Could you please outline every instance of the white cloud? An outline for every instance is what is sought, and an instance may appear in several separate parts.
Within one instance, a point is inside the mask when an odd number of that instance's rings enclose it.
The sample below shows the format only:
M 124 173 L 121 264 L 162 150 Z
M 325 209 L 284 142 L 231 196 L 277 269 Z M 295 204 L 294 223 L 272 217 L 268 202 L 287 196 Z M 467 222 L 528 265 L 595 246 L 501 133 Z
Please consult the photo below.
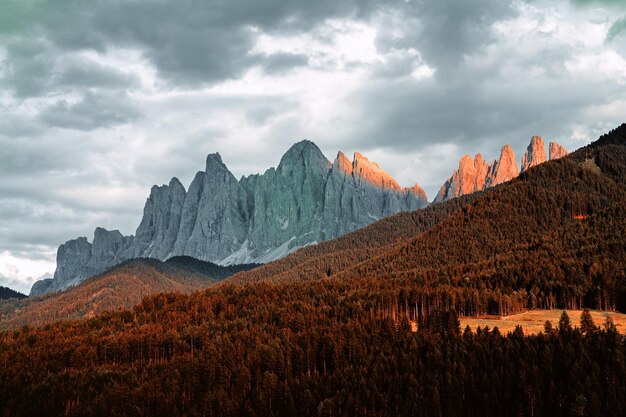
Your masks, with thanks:
M 28 294 L 33 283 L 42 276 L 47 274 L 55 270 L 54 254 L 50 253 L 50 258 L 47 260 L 37 260 L 21 257 L 17 257 L 6 250 L 0 253 L 0 285 L 7 285 L 11 288 L 26 294 Z
M 609 83 L 614 82 L 620 85 L 624 85 L 626 81 L 626 60 L 619 54 L 615 51 L 610 49 L 605 49 L 595 52 L 584 52 L 576 55 L 564 63 L 566 67 L 573 77 L 579 78 L 583 80 L 590 80 Z

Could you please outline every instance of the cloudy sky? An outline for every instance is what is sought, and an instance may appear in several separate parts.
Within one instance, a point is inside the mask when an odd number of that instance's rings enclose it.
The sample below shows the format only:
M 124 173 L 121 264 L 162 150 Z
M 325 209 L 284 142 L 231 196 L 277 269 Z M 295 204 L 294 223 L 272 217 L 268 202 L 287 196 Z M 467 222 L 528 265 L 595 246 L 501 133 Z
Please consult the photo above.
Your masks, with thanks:
M 379 163 L 404 185 L 421 184 L 431 199 L 463 154 L 480 152 L 488 159 L 496 158 L 503 143 L 511 143 L 519 159 L 532 134 L 538 134 L 574 150 L 626 120 L 626 4 L 623 0 L 552 0 L 520 1 L 498 0 L 93 0 L 2 0 L 0 12 L 0 283 L 27 292 L 33 280 L 53 270 L 56 246 L 73 237 L 92 236 L 97 225 L 133 234 L 151 185 L 165 183 L 175 175 L 187 186 L 197 170 L 203 169 L 205 154 L 218 151 L 236 176 L 261 172 L 274 165 L 293 142 L 306 138 L 315 141 L 330 159 L 340 150 L 350 153 L 358 150 Z

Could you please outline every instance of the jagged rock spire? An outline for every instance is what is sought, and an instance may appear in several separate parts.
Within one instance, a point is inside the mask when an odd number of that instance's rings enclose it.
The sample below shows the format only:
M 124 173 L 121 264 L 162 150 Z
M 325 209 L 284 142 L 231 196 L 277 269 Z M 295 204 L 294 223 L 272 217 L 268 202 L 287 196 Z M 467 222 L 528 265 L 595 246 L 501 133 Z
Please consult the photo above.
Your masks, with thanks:
M 370 160 L 358 152 L 355 152 L 353 162 L 353 175 L 357 178 L 364 180 L 377 187 L 388 190 L 400 191 L 401 188 L 397 181 L 394 179 L 376 163 Z
M 460 160 L 458 169 L 454 171 L 452 176 L 443 184 L 434 202 L 440 202 L 452 198 L 482 190 L 485 184 L 487 173 L 489 168 L 480 153 L 473 158 L 469 155 L 464 155 Z
M 510 145 L 506 144 L 501 150 L 500 156 L 498 160 L 493 162 L 489 168 L 485 184 L 485 188 L 497 185 L 509 181 L 514 178 L 519 174 L 518 166 L 516 160 L 515 154 Z
M 399 212 L 424 207 L 427 203 L 425 192 L 418 186 L 402 189 L 394 179 L 375 163 L 356 152 L 353 163 L 341 151 L 332 165 L 313 142 L 305 140 L 293 145 L 283 156 L 277 168 L 271 168 L 261 175 L 251 175 L 238 181 L 229 170 L 218 153 L 207 155 L 205 170 L 197 173 L 188 190 L 174 177 L 168 185 L 153 187 L 145 205 L 143 217 L 135 236 L 122 236 L 118 231 L 110 232 L 98 229 L 92 245 L 85 238 L 69 241 L 58 249 L 57 262 L 58 267 L 53 280 L 33 287 L 34 292 L 64 289 L 126 260 L 139 257 L 150 257 L 164 260 L 172 256 L 183 255 L 224 264 L 271 261 L 309 244 L 337 237 L 365 226 L 379 219 Z
M 540 136 L 533 136 L 525 154 L 522 159 L 521 172 L 523 172 L 529 169 L 534 166 L 541 164 L 547 160 L 545 144 Z
M 567 149 L 558 143 L 556 142 L 550 142 L 549 145 L 549 160 L 553 160 L 561 158 L 567 155 L 568 153 Z

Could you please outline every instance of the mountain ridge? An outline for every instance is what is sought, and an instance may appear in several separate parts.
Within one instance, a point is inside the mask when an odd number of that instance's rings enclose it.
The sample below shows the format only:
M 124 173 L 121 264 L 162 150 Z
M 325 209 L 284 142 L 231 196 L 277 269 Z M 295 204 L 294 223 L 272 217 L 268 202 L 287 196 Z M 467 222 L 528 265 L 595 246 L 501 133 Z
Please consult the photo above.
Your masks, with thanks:
M 144 207 L 143 216 L 134 236 L 123 236 L 119 231 L 96 228 L 92 244 L 84 237 L 67 241 L 57 250 L 57 267 L 53 280 L 37 281 L 31 290 L 32 295 L 65 289 L 128 259 L 147 257 L 165 260 L 171 257 L 183 255 L 220 264 L 267 262 L 283 256 L 299 248 L 337 237 L 395 213 L 421 208 L 428 204 L 425 193 L 418 185 L 402 188 L 383 169 L 360 154 L 356 154 L 349 175 L 344 168 L 330 162 L 313 142 L 304 139 L 290 147 L 275 168 L 237 180 L 224 163 L 219 153 L 207 155 L 205 170 L 197 172 L 187 191 L 175 176 L 168 185 L 153 186 Z
M 57 267 L 53 279 L 38 281 L 31 288 L 31 296 L 66 288 L 128 259 L 148 257 L 164 260 L 182 255 L 226 265 L 240 263 L 264 263 L 280 258 L 300 248 L 338 237 L 395 213 L 423 208 L 428 204 L 427 196 L 418 184 L 404 188 L 377 164 L 357 151 L 351 160 L 340 150 L 332 163 L 311 140 L 303 140 L 294 144 L 283 154 L 278 165 L 262 174 L 254 174 L 237 180 L 224 163 L 219 153 L 207 154 L 205 170 L 197 173 L 187 190 L 175 176 L 167 185 L 153 186 L 135 235 L 123 236 L 119 231 L 96 228 L 92 244 L 84 237 L 68 241 L 59 247 L 57 254 Z M 459 163 L 459 167 L 444 184 L 433 202 L 440 202 L 486 189 L 510 180 L 519 175 L 516 159 L 510 145 L 504 145 L 498 159 L 488 165 L 479 152 L 473 157 L 464 154 Z M 533 136 L 522 161 L 522 172 L 546 160 L 545 146 L 540 136 Z M 550 157 L 554 159 L 568 154 L 565 148 L 555 142 L 550 142 Z
M 517 166 L 516 155 L 509 144 L 503 146 L 500 153 L 500 157 L 488 165 L 483 159 L 480 153 L 476 154 L 474 158 L 467 154 L 462 156 L 458 167 L 448 179 L 443 184 L 433 202 L 437 203 L 471 193 L 487 189 L 511 180 L 532 167 L 547 161 L 545 145 L 541 136 L 533 136 L 521 161 L 521 169 Z M 555 142 L 550 142 L 549 147 L 550 160 L 558 159 L 567 155 L 567 150 L 561 145 Z
M 516 211 L 531 210 L 518 203 L 506 202 L 510 207 L 503 209 L 502 202 L 492 207 L 494 200 L 507 192 L 519 200 L 529 193 L 538 193 L 548 178 L 555 188 L 559 182 L 560 170 L 572 178 L 582 177 L 584 181 L 576 180 L 566 188 L 554 192 L 560 200 L 551 216 L 537 212 L 532 214 L 533 221 L 541 220 L 545 226 L 566 224 L 574 228 L 583 220 L 595 221 L 601 214 L 591 217 L 590 210 L 606 207 L 608 211 L 617 209 L 615 201 L 624 201 L 626 188 L 626 167 L 605 158 L 623 154 L 626 143 L 626 123 L 588 146 L 580 149 L 562 160 L 552 160 L 550 164 L 542 164 L 525 171 L 510 182 L 494 187 L 446 201 L 415 212 L 397 214 L 367 227 L 329 242 L 322 243 L 313 248 L 307 248 L 250 272 L 237 274 L 218 285 L 239 284 L 268 280 L 278 282 L 300 279 L 315 279 L 327 277 L 372 276 L 371 269 L 391 279 L 395 276 L 393 259 L 409 260 L 411 266 L 396 272 L 400 276 L 416 274 L 413 268 L 431 268 L 434 273 L 438 259 L 445 258 L 447 263 L 455 255 L 461 265 L 467 261 L 469 242 L 480 242 L 503 233 L 494 228 L 490 233 L 489 223 L 504 215 L 509 216 Z M 452 230 L 461 230 L 473 221 L 467 217 L 478 209 L 485 204 L 484 210 L 490 210 L 490 214 L 481 215 L 481 223 L 476 223 L 472 236 L 463 237 L 461 242 L 468 242 L 466 246 L 452 247 L 445 252 L 429 254 L 426 249 L 430 245 L 441 245 L 441 239 L 435 236 L 453 236 Z M 529 238 L 523 226 L 529 220 L 522 216 L 514 222 L 517 226 L 514 236 L 509 236 L 509 231 L 500 237 L 504 241 L 517 239 L 520 243 Z M 495 246 L 488 251 L 503 251 L 501 256 L 517 256 L 506 247 L 499 249 Z M 520 253 L 528 252 L 537 242 L 519 244 Z M 597 167 L 590 170 L 588 162 L 596 159 L 603 167 L 604 173 Z M 622 145 L 615 151 L 603 148 L 609 141 Z M 617 232 L 613 230 L 605 242 L 611 242 Z M 446 234 L 438 229 L 440 224 L 446 224 Z M 591 149 L 603 149 L 596 156 Z M 547 203 L 543 195 L 538 201 L 542 204 Z M 608 218 L 619 218 L 613 213 Z

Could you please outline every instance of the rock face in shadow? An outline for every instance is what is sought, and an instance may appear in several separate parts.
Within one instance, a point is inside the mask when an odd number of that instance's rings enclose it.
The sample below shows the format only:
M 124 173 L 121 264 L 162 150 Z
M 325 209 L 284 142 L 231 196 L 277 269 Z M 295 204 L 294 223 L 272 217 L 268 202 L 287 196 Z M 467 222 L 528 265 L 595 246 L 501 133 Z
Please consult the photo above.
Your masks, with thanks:
M 118 231 L 96 229 L 92 244 L 84 237 L 71 240 L 60 246 L 57 253 L 57 269 L 51 282 L 36 282 L 30 294 L 35 295 L 67 288 L 126 260 L 143 257 L 165 260 L 174 256 L 187 256 L 224 265 L 267 262 L 281 257 L 301 247 L 337 237 L 399 212 L 425 207 L 428 203 L 425 192 L 417 184 L 412 187 L 403 188 L 379 166 L 357 152 L 352 161 L 340 151 L 332 164 L 313 142 L 305 140 L 295 144 L 285 153 L 277 167 L 268 169 L 265 173 L 236 179 L 223 162 L 219 154 L 208 154 L 205 170 L 197 173 L 187 191 L 176 177 L 167 185 L 153 187 L 144 207 L 143 216 L 134 236 L 124 236 Z

